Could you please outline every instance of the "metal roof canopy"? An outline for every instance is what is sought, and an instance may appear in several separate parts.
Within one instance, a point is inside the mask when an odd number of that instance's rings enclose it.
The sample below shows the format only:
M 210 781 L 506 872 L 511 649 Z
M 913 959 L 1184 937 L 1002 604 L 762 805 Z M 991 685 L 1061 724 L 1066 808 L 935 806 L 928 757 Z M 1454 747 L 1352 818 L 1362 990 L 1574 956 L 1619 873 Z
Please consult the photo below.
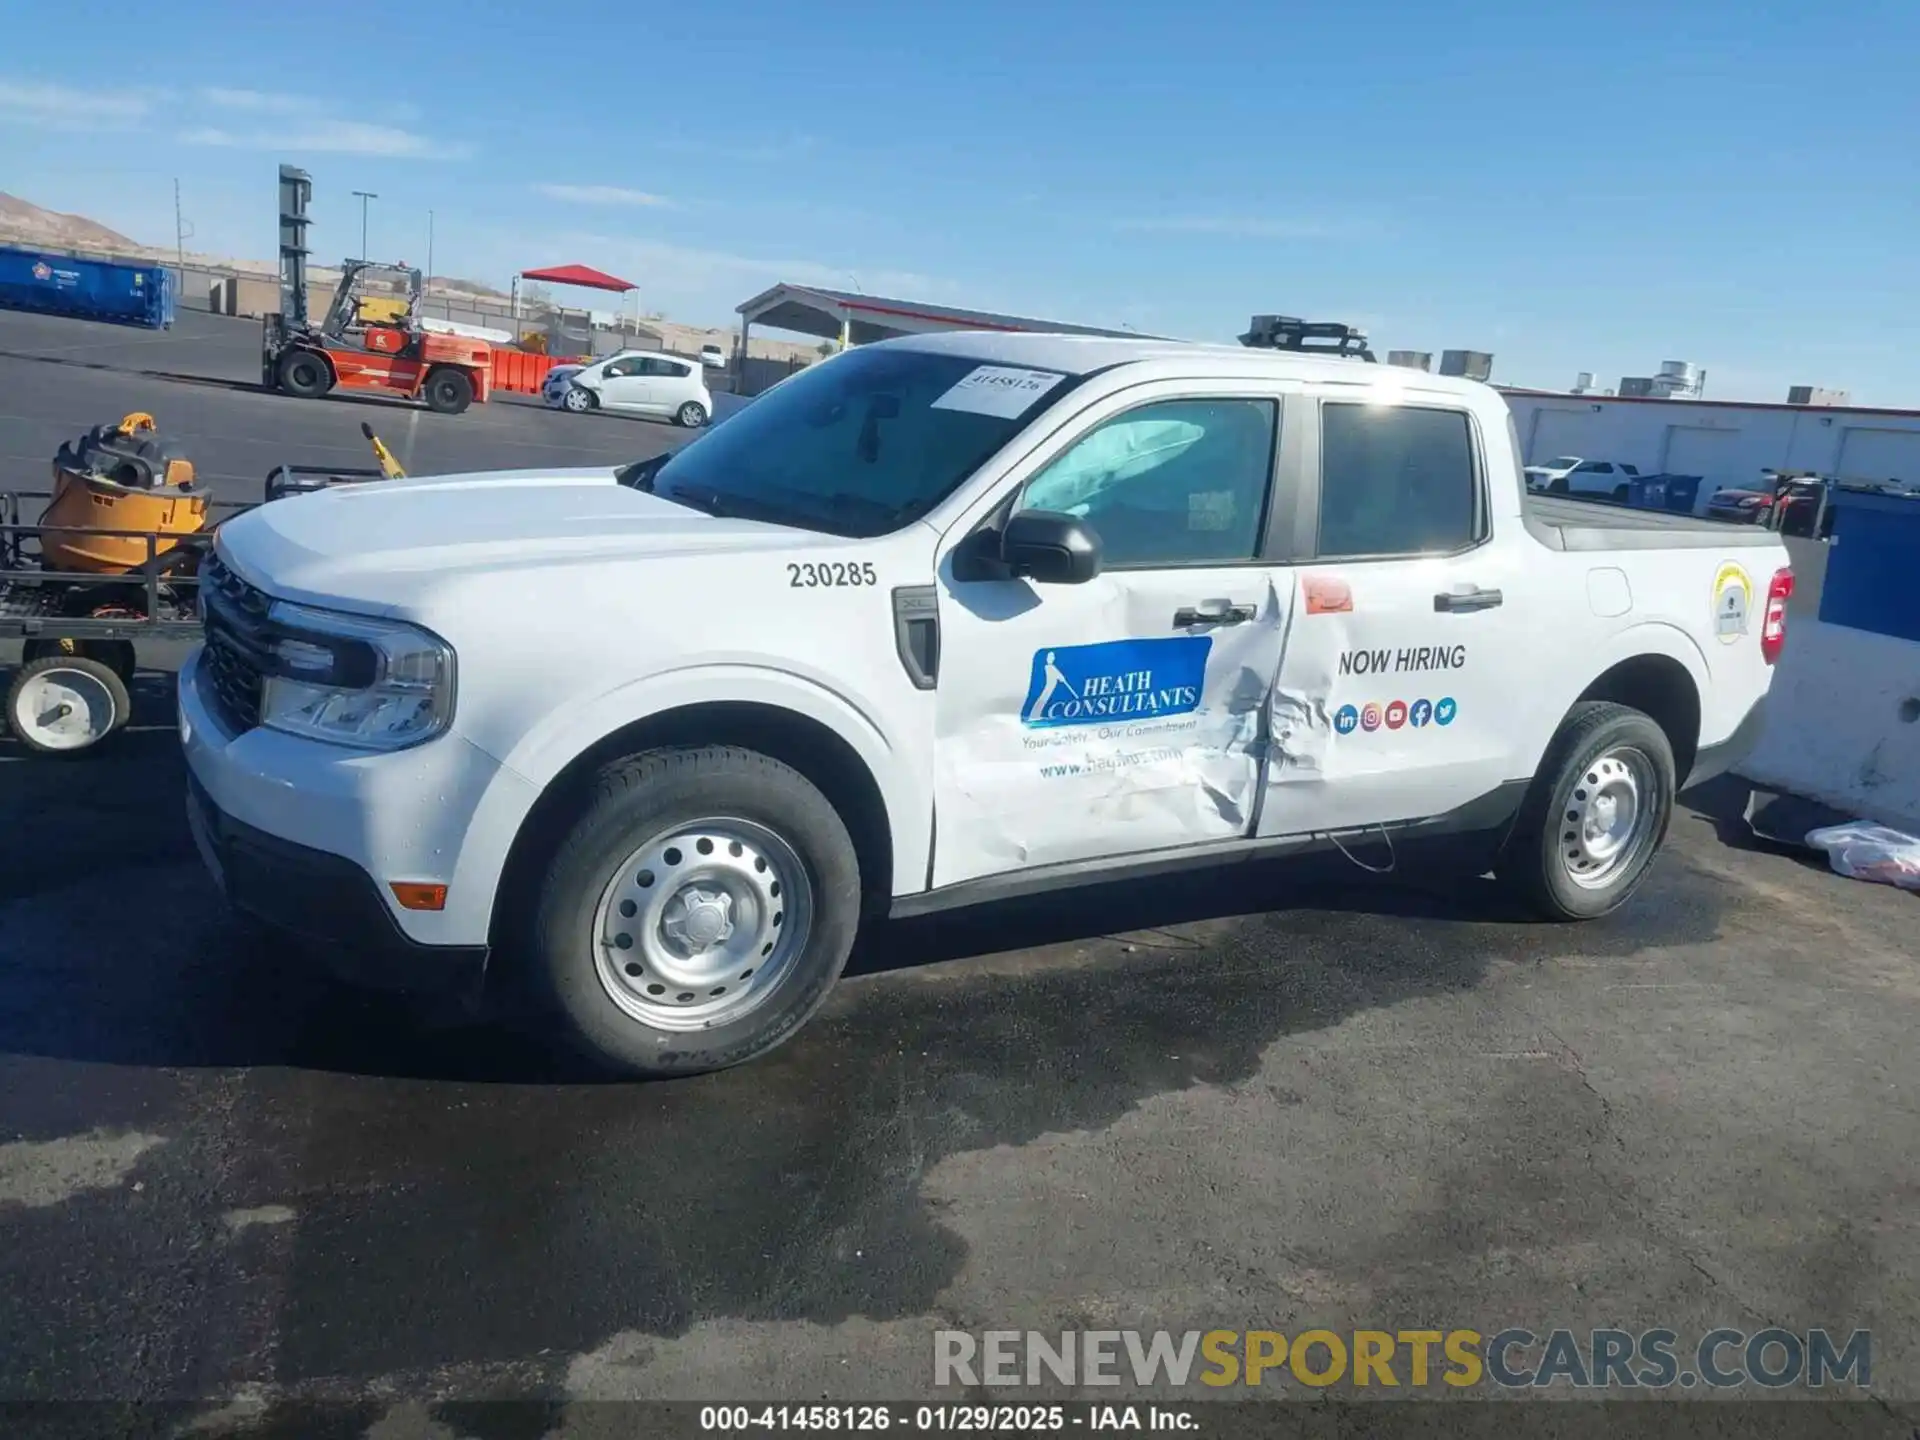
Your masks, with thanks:
M 543 269 L 521 271 L 519 278 L 532 281 L 582 287 L 619 293 L 630 292 L 639 288 L 636 284 L 592 267 L 579 264 L 571 264 Z
M 1048 333 L 1121 338 L 1161 338 L 1126 329 L 1107 329 L 902 300 L 782 283 L 767 290 L 738 306 L 743 332 L 755 325 L 861 345 L 900 336 L 962 330 L 983 330 L 1020 333 Z

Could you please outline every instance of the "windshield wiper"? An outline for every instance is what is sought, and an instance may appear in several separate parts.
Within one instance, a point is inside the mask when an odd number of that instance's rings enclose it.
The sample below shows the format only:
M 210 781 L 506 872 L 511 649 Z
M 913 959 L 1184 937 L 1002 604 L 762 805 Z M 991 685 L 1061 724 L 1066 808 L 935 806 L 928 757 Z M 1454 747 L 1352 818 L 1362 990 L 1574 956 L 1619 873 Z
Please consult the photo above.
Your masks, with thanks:
M 663 498 L 718 518 L 746 518 L 781 524 L 792 524 L 794 518 L 790 512 L 773 505 L 699 485 L 679 485 L 657 493 Z

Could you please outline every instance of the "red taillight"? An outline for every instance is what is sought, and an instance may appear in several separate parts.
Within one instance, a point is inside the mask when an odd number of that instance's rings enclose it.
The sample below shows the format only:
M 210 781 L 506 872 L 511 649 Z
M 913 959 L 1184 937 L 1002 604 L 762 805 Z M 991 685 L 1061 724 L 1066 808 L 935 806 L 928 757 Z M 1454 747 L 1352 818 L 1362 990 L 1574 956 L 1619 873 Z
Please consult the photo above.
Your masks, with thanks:
M 1784 647 L 1786 636 L 1786 622 L 1788 603 L 1794 590 L 1794 578 L 1791 568 L 1783 568 L 1775 572 L 1769 586 L 1761 634 L 1761 646 L 1763 657 L 1769 665 L 1776 663 Z

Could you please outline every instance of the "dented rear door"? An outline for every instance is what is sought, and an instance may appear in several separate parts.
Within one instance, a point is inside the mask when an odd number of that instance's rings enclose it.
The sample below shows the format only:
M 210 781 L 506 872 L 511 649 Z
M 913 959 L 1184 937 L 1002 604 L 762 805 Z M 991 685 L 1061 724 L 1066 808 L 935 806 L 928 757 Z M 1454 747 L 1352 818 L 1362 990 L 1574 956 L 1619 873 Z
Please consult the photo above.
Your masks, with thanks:
M 1428 399 L 1363 405 L 1330 386 L 1301 396 L 1290 420 L 1303 471 L 1299 564 L 1291 574 L 1294 620 L 1271 707 L 1272 752 L 1258 834 L 1273 836 L 1358 828 L 1451 815 L 1527 776 L 1516 740 L 1528 682 L 1556 666 L 1556 644 L 1578 644 L 1571 633 L 1556 638 L 1555 597 L 1538 594 L 1540 568 L 1526 566 L 1526 541 L 1492 521 L 1483 440 L 1472 412 Z

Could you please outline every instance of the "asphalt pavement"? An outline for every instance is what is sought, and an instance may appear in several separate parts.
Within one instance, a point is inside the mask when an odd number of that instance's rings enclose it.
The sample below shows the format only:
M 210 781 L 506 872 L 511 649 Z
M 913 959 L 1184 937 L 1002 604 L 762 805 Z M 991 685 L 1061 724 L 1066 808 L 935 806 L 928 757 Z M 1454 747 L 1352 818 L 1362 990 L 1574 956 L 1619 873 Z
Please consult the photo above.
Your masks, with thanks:
M 809 1400 L 933 1396 L 935 1329 L 1474 1328 L 1871 1329 L 1880 1421 L 1920 1395 L 1920 1201 L 1915 897 L 1846 880 L 1748 838 L 1730 784 L 1693 798 L 1636 903 L 1601 923 L 1552 927 L 1515 916 L 1482 879 L 1365 874 L 1339 857 L 1088 891 L 872 930 L 823 1015 L 771 1058 L 723 1074 L 658 1085 L 588 1081 L 519 1026 L 455 1027 L 332 985 L 221 911 L 186 834 L 168 674 L 142 675 L 135 726 L 97 754 L 65 765 L 0 753 L 0 1400 L 171 1401 L 165 1424 L 203 1435 L 527 1436 L 646 1432 L 592 1402 L 633 1398 Z M 0 451 L 40 460 L 85 418 L 146 407 L 239 483 L 292 445 L 355 436 L 361 410 L 58 362 L 0 359 Z M 672 431 L 504 407 L 407 423 L 424 464 L 565 460 L 672 440 Z
M 281 462 L 368 468 L 375 462 L 359 428 L 369 422 L 409 473 L 436 474 L 476 469 L 620 464 L 675 448 L 693 436 L 664 422 L 601 414 L 579 416 L 545 409 L 533 397 L 503 396 L 458 416 L 439 415 L 401 401 L 339 394 L 306 401 L 259 389 L 259 323 L 183 310 L 172 331 L 155 332 L 0 310 L 0 489 L 47 489 L 51 459 L 61 442 L 135 409 L 150 412 L 163 432 L 181 444 L 208 493 L 221 500 L 258 501 L 266 475 Z

